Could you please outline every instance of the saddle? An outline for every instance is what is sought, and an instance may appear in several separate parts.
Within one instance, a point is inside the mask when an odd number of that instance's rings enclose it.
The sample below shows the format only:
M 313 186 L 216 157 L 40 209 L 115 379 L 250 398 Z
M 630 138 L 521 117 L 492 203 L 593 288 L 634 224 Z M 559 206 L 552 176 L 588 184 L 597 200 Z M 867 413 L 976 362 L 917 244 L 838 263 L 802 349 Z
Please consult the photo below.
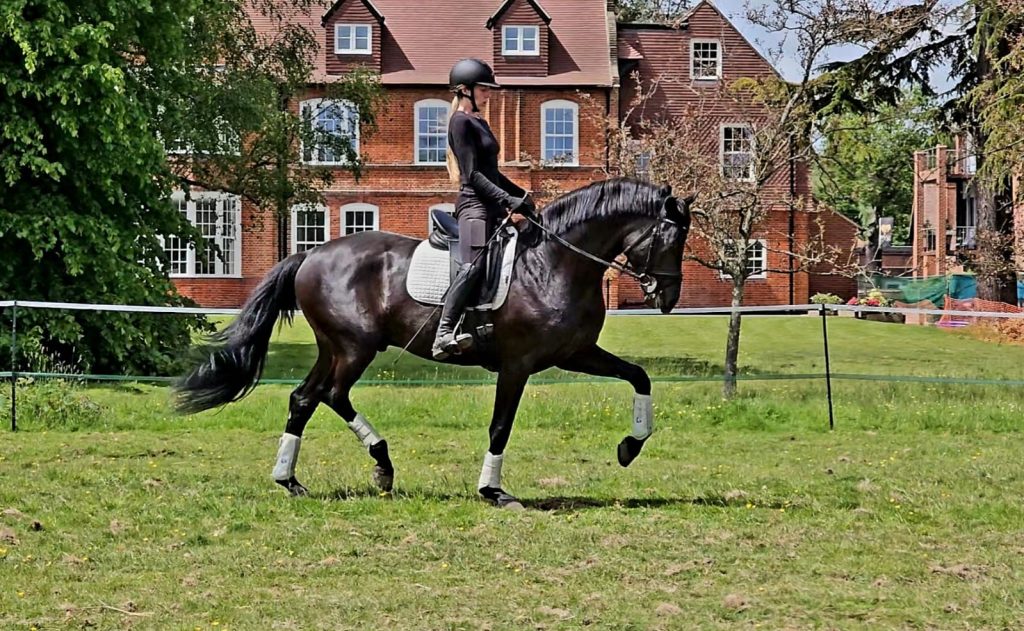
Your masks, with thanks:
M 414 300 L 427 305 L 443 305 L 445 295 L 460 266 L 458 242 L 459 238 L 458 222 L 448 213 L 435 209 L 431 211 L 431 217 L 436 228 L 414 251 L 407 276 L 407 291 Z M 485 265 L 485 278 L 478 293 L 467 310 L 482 312 L 495 311 L 503 305 L 507 297 L 516 258 L 516 246 L 519 234 L 515 227 L 505 226 L 490 243 L 479 264 Z

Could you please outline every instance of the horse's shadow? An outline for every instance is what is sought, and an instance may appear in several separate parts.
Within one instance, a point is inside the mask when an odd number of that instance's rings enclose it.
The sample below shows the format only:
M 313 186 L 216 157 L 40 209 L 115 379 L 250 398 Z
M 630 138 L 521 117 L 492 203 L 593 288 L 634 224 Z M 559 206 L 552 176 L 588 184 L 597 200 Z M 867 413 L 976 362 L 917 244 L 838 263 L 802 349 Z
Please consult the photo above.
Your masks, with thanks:
M 577 512 L 583 510 L 614 508 L 637 509 L 666 508 L 686 506 L 697 506 L 738 509 L 745 506 L 743 502 L 730 501 L 721 496 L 711 495 L 694 497 L 646 497 L 612 498 L 577 496 L 525 497 L 518 498 L 526 509 L 544 512 Z M 330 492 L 310 494 L 311 499 L 326 501 L 348 501 L 373 498 L 396 500 L 417 499 L 442 503 L 474 500 L 478 499 L 475 494 L 447 493 L 432 491 L 415 491 L 405 492 L 398 489 L 392 493 L 383 493 L 371 487 L 343 487 Z M 782 508 L 785 504 L 769 502 L 757 504 L 761 508 Z

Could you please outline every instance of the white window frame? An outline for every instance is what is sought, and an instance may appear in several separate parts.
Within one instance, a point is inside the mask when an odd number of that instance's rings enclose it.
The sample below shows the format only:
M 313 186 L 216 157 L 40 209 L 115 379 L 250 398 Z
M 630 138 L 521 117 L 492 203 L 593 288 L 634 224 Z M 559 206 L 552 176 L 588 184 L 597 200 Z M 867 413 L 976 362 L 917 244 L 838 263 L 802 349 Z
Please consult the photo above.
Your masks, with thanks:
M 372 204 L 359 202 L 346 204 L 339 208 L 339 214 L 340 236 L 347 236 L 350 234 L 356 234 L 348 232 L 347 215 L 348 212 L 371 212 L 373 217 L 372 227 L 367 230 L 360 230 L 355 233 L 362 232 L 379 230 L 380 220 L 380 214 L 379 207 Z
M 352 134 L 351 140 L 354 153 L 358 154 L 360 146 L 360 128 L 359 115 L 354 103 L 347 100 L 337 100 L 322 98 L 311 98 L 300 102 L 300 116 L 304 118 L 307 107 L 317 115 L 327 104 L 333 104 L 340 108 L 351 118 Z M 319 160 L 319 148 L 312 148 L 311 153 L 311 160 L 305 160 L 306 150 L 304 144 L 300 149 L 300 156 L 303 164 L 315 166 L 325 166 L 344 165 L 348 164 L 347 156 L 339 156 L 337 160 Z M 313 115 L 311 119 L 312 124 L 316 124 L 317 116 Z
M 448 214 L 454 218 L 456 207 L 454 203 L 441 203 L 432 205 L 428 209 L 427 216 L 428 234 L 434 231 L 435 226 L 431 217 L 431 212 L 434 210 L 440 210 Z
M 540 56 L 540 30 L 539 26 L 533 25 L 506 25 L 502 27 L 502 56 Z M 509 29 L 517 29 L 517 35 L 515 39 L 517 50 L 512 50 L 507 47 Z M 523 42 L 528 39 L 534 40 L 534 51 L 523 51 Z M 533 32 L 533 38 L 526 38 L 523 33 L 528 30 Z
M 544 102 L 541 106 L 540 125 L 541 136 L 540 141 L 540 149 L 541 163 L 546 166 L 559 167 L 579 167 L 579 138 L 580 134 L 579 123 L 579 105 L 572 101 L 558 99 Z M 546 126 L 547 112 L 556 109 L 570 109 L 573 113 L 573 159 L 569 161 L 554 160 L 549 162 L 546 157 L 546 141 L 548 136 Z
M 422 161 L 420 158 L 421 145 L 420 118 L 421 111 L 430 108 L 439 108 L 447 112 L 450 110 L 450 103 L 439 99 L 425 99 L 415 103 L 414 110 L 414 164 L 428 166 L 444 166 L 446 163 L 447 139 L 447 123 L 440 134 L 443 138 L 442 158 L 438 161 Z M 430 150 L 430 147 L 424 149 Z
M 717 81 L 722 78 L 723 60 L 723 49 L 721 41 L 717 39 L 701 38 L 693 38 L 690 43 L 690 70 L 691 80 L 696 81 Z M 696 69 L 696 50 L 698 44 L 715 44 L 717 49 L 716 70 L 714 76 L 697 76 Z
M 756 142 L 755 131 L 752 125 L 748 123 L 723 123 L 720 125 L 719 142 L 719 159 L 720 173 L 722 177 L 733 181 L 746 182 L 750 182 L 754 181 L 754 164 L 756 152 Z M 733 178 L 726 174 L 726 163 L 725 159 L 727 154 L 734 154 L 738 155 L 745 152 L 739 151 L 731 151 L 727 152 L 725 148 L 726 142 L 726 129 L 747 129 L 750 133 L 750 143 L 748 169 L 748 175 L 744 177 Z
M 240 196 L 213 191 L 193 192 L 187 200 L 183 191 L 175 191 L 171 197 L 171 201 L 180 209 L 181 202 L 187 202 L 185 216 L 192 226 L 196 225 L 197 201 L 216 199 L 231 200 L 234 206 L 234 244 L 233 255 L 230 261 L 224 261 L 219 254 L 215 254 L 213 262 L 215 269 L 220 270 L 212 274 L 196 273 L 198 259 L 195 244 L 189 245 L 186 255 L 186 271 L 182 273 L 169 273 L 170 278 L 241 278 L 242 244 L 242 238 L 243 232 L 241 224 L 242 219 L 241 200 Z M 216 223 L 218 233 L 223 229 L 225 212 L 222 207 Z M 224 264 L 229 264 L 234 271 L 230 273 L 223 273 Z M 219 235 L 217 245 L 222 246 L 223 235 Z M 161 246 L 165 241 L 161 237 Z
M 170 146 L 164 144 L 165 153 L 169 155 L 218 155 L 225 156 L 229 155 L 236 156 L 240 155 L 241 141 L 239 137 L 234 133 L 234 130 L 226 129 L 227 123 L 222 118 L 218 118 L 215 122 L 222 128 L 218 130 L 219 146 L 216 151 L 202 150 L 197 151 L 194 146 L 184 143 L 180 138 L 173 141 Z
M 760 266 L 761 272 L 747 276 L 747 280 L 762 280 L 767 278 L 768 272 L 768 254 L 767 243 L 765 239 L 750 239 L 748 249 L 760 244 Z M 720 276 L 722 280 L 732 280 L 732 275 L 723 272 L 720 272 Z M 733 243 L 732 240 L 726 243 Z M 748 268 L 750 261 L 748 258 Z
M 295 254 L 299 252 L 298 228 L 299 230 L 298 220 L 300 212 L 319 212 L 323 214 L 324 218 L 324 240 L 315 244 L 311 241 L 304 241 L 304 244 L 310 245 L 305 251 L 327 242 L 331 240 L 331 229 L 330 210 L 329 206 L 321 204 L 297 204 L 292 206 L 291 210 L 290 225 L 290 250 L 291 254 Z
M 334 29 L 334 53 L 340 55 L 372 55 L 373 43 L 373 30 L 372 25 L 368 24 L 342 23 L 336 23 Z M 357 39 L 356 30 L 364 27 L 367 31 L 367 44 L 366 48 L 357 48 L 356 43 Z M 342 48 L 340 44 L 342 38 L 341 31 L 344 28 L 351 29 L 349 40 L 352 45 L 348 48 Z

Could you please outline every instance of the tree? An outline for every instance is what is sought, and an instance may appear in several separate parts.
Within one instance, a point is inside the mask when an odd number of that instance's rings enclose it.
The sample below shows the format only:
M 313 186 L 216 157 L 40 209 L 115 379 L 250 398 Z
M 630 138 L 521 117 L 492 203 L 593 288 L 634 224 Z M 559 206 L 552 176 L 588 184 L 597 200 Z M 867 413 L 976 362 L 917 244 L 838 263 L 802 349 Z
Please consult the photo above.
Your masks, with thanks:
M 246 10 L 282 17 L 274 0 L 153 0 L 144 4 L 119 0 L 17 0 L 0 5 L 0 117 L 0 173 L 4 187 L 0 219 L 0 239 L 5 255 L 0 265 L 0 283 L 7 297 L 51 301 L 164 305 L 188 305 L 169 280 L 160 235 L 175 235 L 191 243 L 198 235 L 169 202 L 171 191 L 188 183 L 233 191 L 278 210 L 294 199 L 309 198 L 309 170 L 298 168 L 296 135 L 309 139 L 315 130 L 294 131 L 300 116 L 290 100 L 311 71 L 312 35 L 293 25 L 274 38 L 259 37 Z M 143 374 L 166 373 L 203 319 L 176 316 L 23 310 L 18 313 L 21 367 Z M 376 90 L 373 79 L 362 74 L 338 87 L 362 106 Z M 169 163 L 165 143 L 186 151 Z M 372 107 L 366 106 L 358 115 L 372 123 Z M 223 149 L 235 142 L 238 152 Z
M 872 109 L 883 103 L 893 103 L 907 85 L 917 86 L 928 96 L 937 96 L 931 84 L 931 73 L 937 70 L 948 71 L 955 84 L 940 104 L 950 131 L 968 134 L 977 155 L 978 175 L 975 185 L 978 214 L 978 244 L 975 261 L 987 261 L 993 273 L 979 273 L 978 293 L 983 299 L 1015 301 L 1015 282 L 1009 253 L 1003 245 L 1014 229 L 1008 183 L 1015 167 L 1012 150 L 1019 143 L 1012 138 L 998 139 L 1005 123 L 1014 117 L 1013 102 L 1019 103 L 1020 85 L 1013 70 L 1019 62 L 1020 33 L 1024 32 L 1024 14 L 1015 0 L 968 0 L 953 7 L 931 0 L 909 6 L 894 6 L 890 3 L 859 0 L 856 11 L 847 11 L 842 17 L 853 42 L 862 46 L 865 52 L 849 61 L 831 63 L 824 66 L 829 91 L 822 93 L 817 104 L 821 112 L 852 107 L 857 110 Z M 802 16 L 824 5 L 835 5 L 834 0 L 799 0 L 783 8 L 785 13 Z M 879 24 L 897 28 L 878 28 Z
M 313 204 L 322 200 L 321 190 L 333 180 L 335 168 L 304 165 L 315 152 L 330 152 L 357 178 L 364 168 L 354 140 L 356 131 L 364 138 L 375 129 L 375 115 L 385 98 L 378 76 L 366 69 L 357 69 L 320 88 L 321 101 L 313 108 L 300 112 L 299 103 L 314 82 L 314 59 L 320 52 L 317 38 L 295 14 L 324 9 L 317 0 L 294 0 L 286 6 L 272 0 L 259 0 L 252 4 L 230 1 L 224 14 L 193 24 L 189 43 L 194 63 L 169 83 L 174 89 L 164 94 L 154 115 L 158 131 L 177 148 L 170 167 L 183 188 L 195 187 L 237 194 L 258 209 L 274 213 L 278 219 L 286 219 L 295 204 Z M 326 128 L 316 124 L 317 116 L 324 113 L 350 120 L 348 129 Z M 272 26 L 257 33 L 250 18 L 253 13 Z M 341 109 L 335 103 L 347 103 L 349 108 Z
M 881 105 L 876 112 L 850 112 L 837 114 L 824 120 L 822 126 L 823 149 L 816 160 L 814 178 L 814 192 L 817 199 L 859 223 L 866 234 L 874 232 L 879 217 L 894 217 L 893 242 L 904 245 L 909 242 L 914 183 L 913 152 L 940 143 L 932 102 L 918 92 L 910 92 L 895 105 Z
M 690 0 L 617 0 L 615 4 L 616 17 L 619 22 L 634 22 L 643 23 L 647 22 L 671 24 L 678 23 L 694 3 Z
M 800 271 L 824 265 L 845 265 L 847 257 L 824 241 L 824 227 L 813 200 L 802 197 L 785 185 L 789 173 L 818 161 L 820 173 L 825 171 L 815 151 L 823 120 L 841 111 L 832 95 L 844 88 L 835 75 L 818 72 L 830 53 L 841 44 L 897 40 L 910 16 L 896 14 L 876 20 L 869 31 L 851 31 L 851 24 L 862 24 L 866 15 L 876 15 L 864 7 L 866 0 L 774 0 L 748 12 L 748 21 L 793 39 L 799 78 L 791 83 L 776 75 L 732 81 L 714 95 L 703 89 L 706 102 L 675 118 L 662 118 L 657 108 L 646 108 L 646 102 L 659 86 L 652 85 L 632 103 L 633 112 L 609 125 L 610 162 L 613 173 L 637 174 L 637 164 L 647 164 L 645 175 L 654 181 L 671 183 L 676 191 L 696 194 L 694 220 L 686 257 L 718 272 L 731 283 L 731 312 L 725 352 L 725 381 L 722 393 L 728 397 L 735 393 L 742 318 L 738 307 L 742 304 L 748 279 L 762 269 L 778 272 Z M 767 219 L 780 210 L 789 210 L 804 217 L 799 249 L 792 231 L 773 229 Z M 721 158 L 718 145 L 721 111 L 729 111 L 733 120 L 741 119 L 744 124 L 724 131 Z M 789 269 L 770 269 L 765 250 L 787 258 Z
M 834 253 L 825 246 L 823 229 L 813 202 L 796 194 L 781 194 L 791 170 L 809 163 L 813 149 L 806 131 L 808 110 L 800 101 L 800 90 L 775 77 L 764 79 L 735 81 L 677 117 L 662 116 L 646 106 L 657 86 L 640 93 L 624 117 L 607 121 L 610 171 L 615 175 L 638 176 L 669 185 L 680 195 L 694 194 L 693 220 L 685 258 L 719 273 L 731 286 L 731 313 L 725 350 L 723 395 L 730 398 L 736 391 L 742 319 L 741 307 L 748 279 L 763 272 L 787 273 L 792 270 L 770 267 L 769 253 L 790 259 L 795 273 L 827 261 Z M 768 220 L 773 214 L 790 209 L 804 217 L 801 246 L 789 247 L 791 233 L 773 228 Z M 722 111 L 748 112 L 743 124 L 724 130 L 726 144 L 720 158 L 719 125 Z

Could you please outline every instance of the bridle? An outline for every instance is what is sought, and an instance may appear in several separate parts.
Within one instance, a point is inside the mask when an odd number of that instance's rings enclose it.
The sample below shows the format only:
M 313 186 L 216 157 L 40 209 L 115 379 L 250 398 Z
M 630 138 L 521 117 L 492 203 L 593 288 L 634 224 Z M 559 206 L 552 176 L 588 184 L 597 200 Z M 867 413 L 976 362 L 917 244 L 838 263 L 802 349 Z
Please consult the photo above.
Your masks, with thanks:
M 549 229 L 532 217 L 527 217 L 530 222 L 557 242 L 571 251 L 592 261 L 616 270 L 637 280 L 646 298 L 652 297 L 656 292 L 659 278 L 679 283 L 682 279 L 681 272 L 677 270 L 671 271 L 651 271 L 651 264 L 653 255 L 662 235 L 665 225 L 678 226 L 679 223 L 661 214 L 658 221 L 645 230 L 634 242 L 626 247 L 622 254 L 626 256 L 626 263 L 620 263 L 615 260 L 605 260 L 570 243 Z M 644 266 L 637 271 L 629 261 L 629 253 L 646 240 L 647 248 Z

